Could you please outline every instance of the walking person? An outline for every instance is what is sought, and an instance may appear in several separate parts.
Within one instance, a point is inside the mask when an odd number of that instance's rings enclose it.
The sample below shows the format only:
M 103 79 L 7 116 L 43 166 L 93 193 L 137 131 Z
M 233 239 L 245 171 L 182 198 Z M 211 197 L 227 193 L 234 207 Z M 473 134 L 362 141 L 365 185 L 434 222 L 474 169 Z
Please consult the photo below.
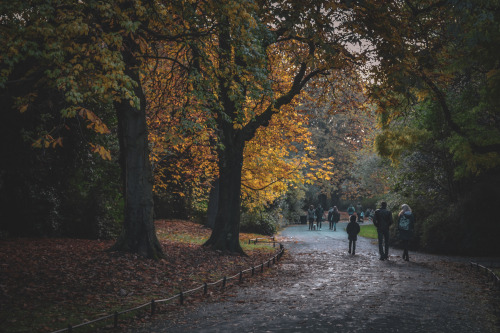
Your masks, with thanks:
M 381 203 L 381 208 L 376 210 L 373 219 L 373 223 L 377 229 L 378 237 L 379 252 L 380 256 L 379 260 L 386 260 L 389 256 L 388 252 L 389 248 L 389 226 L 393 223 L 392 212 L 389 210 L 387 210 L 387 205 L 386 201 Z
M 372 209 L 368 208 L 365 213 L 364 216 L 365 217 L 366 217 L 368 221 L 372 220 Z
M 320 203 L 316 209 L 316 216 L 317 226 L 318 230 L 321 230 L 323 217 L 324 213 L 324 211 Z
M 350 204 L 347 210 L 348 215 L 350 216 L 354 214 L 355 213 L 355 209 L 353 205 L 351 204 Z
M 356 213 L 358 217 L 358 222 L 361 222 L 361 220 L 363 213 L 363 208 L 360 202 L 358 202 L 356 206 Z
M 336 226 L 340 219 L 340 214 L 337 207 L 335 206 L 331 208 L 330 208 L 328 216 L 328 218 L 330 229 L 336 231 Z
M 346 228 L 346 231 L 348 235 L 349 245 L 349 249 L 348 253 L 354 255 L 355 255 L 357 236 L 360 231 L 360 227 L 358 223 L 356 221 L 356 215 L 351 215 L 350 220 Z M 352 247 L 352 251 L 351 253 L 351 249 Z
M 307 212 L 307 215 L 309 223 L 309 230 L 313 230 L 313 225 L 316 217 L 315 214 L 315 210 L 313 205 L 310 205 L 310 206 Z
M 333 207 L 330 207 L 329 211 L 328 212 L 327 219 L 329 223 L 329 230 L 333 230 L 333 224 L 332 219 L 333 211 Z
M 401 239 L 403 247 L 403 256 L 402 256 L 405 261 L 409 261 L 409 256 L 408 252 L 409 242 L 412 239 L 415 221 L 415 217 L 410 208 L 406 203 L 401 206 L 401 210 L 398 215 L 398 224 L 399 238 Z

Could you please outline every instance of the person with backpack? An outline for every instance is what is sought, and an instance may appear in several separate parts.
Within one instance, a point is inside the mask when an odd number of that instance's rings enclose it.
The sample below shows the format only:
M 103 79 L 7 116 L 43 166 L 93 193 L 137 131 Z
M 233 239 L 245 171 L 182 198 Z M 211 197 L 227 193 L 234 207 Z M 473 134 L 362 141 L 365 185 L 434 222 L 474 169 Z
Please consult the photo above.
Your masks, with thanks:
M 373 223 L 377 229 L 378 237 L 379 252 L 380 256 L 379 260 L 385 260 L 389 258 L 388 252 L 389 248 L 389 226 L 393 223 L 392 212 L 387 209 L 387 205 L 386 201 L 381 203 L 381 208 L 376 210 L 373 219 Z
M 409 256 L 408 252 L 409 242 L 412 239 L 415 221 L 415 217 L 410 208 L 406 203 L 401 206 L 401 210 L 398 215 L 398 224 L 399 238 L 401 239 L 403 247 L 403 256 L 402 256 L 405 261 L 409 261 Z
M 357 236 L 360 231 L 360 227 L 358 223 L 356 222 L 356 218 L 355 214 L 350 216 L 350 221 L 346 227 L 346 231 L 348 235 L 349 245 L 349 249 L 348 253 L 354 255 L 355 255 Z M 352 247 L 352 251 L 351 253 L 351 249 Z
M 350 216 L 354 214 L 355 213 L 355 209 L 353 205 L 351 204 L 350 204 L 347 210 L 348 215 Z

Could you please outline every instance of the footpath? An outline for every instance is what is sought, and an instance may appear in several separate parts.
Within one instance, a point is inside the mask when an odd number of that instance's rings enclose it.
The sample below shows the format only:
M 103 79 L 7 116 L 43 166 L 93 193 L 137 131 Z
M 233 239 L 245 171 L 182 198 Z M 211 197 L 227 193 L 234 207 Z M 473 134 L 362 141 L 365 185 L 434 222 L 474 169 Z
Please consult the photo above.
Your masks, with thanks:
M 271 277 L 227 292 L 232 294 L 224 301 L 199 304 L 196 308 L 180 313 L 174 322 L 157 320 L 126 332 L 385 332 L 500 332 L 500 299 L 498 290 L 490 289 L 484 278 L 468 269 L 469 258 L 446 257 L 410 252 L 410 262 L 402 261 L 402 250 L 390 248 L 390 260 L 379 261 L 376 241 L 359 237 L 355 257 L 347 253 L 348 246 L 347 235 L 344 230 L 346 223 L 339 223 L 335 232 L 328 229 L 328 224 L 320 231 L 308 231 L 305 225 L 290 226 L 278 235 L 288 252 Z

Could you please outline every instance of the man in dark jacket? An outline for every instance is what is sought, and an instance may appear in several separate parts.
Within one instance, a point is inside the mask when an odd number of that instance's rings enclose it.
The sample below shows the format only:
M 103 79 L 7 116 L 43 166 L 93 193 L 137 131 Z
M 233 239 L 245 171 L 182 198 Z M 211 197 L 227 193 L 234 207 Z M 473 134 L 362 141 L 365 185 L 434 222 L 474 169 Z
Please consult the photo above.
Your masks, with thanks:
M 387 209 L 387 205 L 386 201 L 381 203 L 381 208 L 376 210 L 374 215 L 373 222 L 377 229 L 380 258 L 378 259 L 383 260 L 388 259 L 389 241 L 389 228 L 393 221 L 392 216 L 392 212 Z
M 323 217 L 324 213 L 324 211 L 320 203 L 316 209 L 316 214 L 317 226 L 318 230 L 321 230 Z

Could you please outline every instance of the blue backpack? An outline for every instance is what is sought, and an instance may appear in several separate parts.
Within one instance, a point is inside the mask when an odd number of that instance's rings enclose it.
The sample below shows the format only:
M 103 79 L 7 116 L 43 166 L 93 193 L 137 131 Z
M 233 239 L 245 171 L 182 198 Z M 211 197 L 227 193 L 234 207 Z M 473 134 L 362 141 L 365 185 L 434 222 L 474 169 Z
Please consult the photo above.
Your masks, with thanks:
M 410 217 L 403 213 L 399 220 L 399 226 L 398 226 L 400 230 L 404 230 L 408 231 L 410 229 L 410 225 L 411 221 Z

